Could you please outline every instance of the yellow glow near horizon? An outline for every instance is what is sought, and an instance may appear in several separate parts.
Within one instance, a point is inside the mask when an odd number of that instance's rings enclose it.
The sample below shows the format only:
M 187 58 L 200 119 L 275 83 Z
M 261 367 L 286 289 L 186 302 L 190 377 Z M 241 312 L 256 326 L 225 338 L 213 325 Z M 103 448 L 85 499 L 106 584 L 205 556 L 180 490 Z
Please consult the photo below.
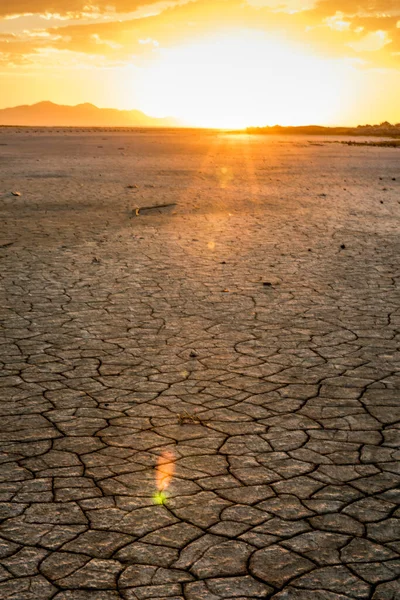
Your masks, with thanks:
M 189 125 L 202 127 L 233 128 L 271 124 L 296 125 L 315 123 L 333 123 L 340 119 L 340 108 L 346 88 L 349 71 L 348 66 L 307 54 L 304 48 L 276 37 L 268 36 L 257 31 L 242 30 L 208 38 L 189 45 L 167 50 L 161 50 L 157 61 L 143 72 L 138 94 L 141 107 L 154 116 L 174 115 Z

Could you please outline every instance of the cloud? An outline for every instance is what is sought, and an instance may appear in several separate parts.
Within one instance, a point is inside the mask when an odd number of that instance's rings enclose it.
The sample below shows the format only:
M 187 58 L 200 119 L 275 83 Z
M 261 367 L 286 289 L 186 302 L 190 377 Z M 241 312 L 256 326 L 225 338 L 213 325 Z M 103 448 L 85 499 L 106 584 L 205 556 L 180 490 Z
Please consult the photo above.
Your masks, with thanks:
M 133 12 L 139 8 L 150 5 L 159 4 L 161 0 L 13 0 L 9 2 L 7 0 L 0 3 L 0 16 L 5 17 L 9 17 L 17 15 L 33 14 L 50 15 L 57 15 L 71 17 L 73 16 L 108 13 L 113 11 L 117 13 Z
M 363 61 L 366 66 L 400 66 L 400 30 L 397 26 L 400 17 L 392 15 L 398 5 L 398 0 L 336 0 L 299 0 L 173 0 L 162 4 L 148 0 L 94 0 L 89 3 L 94 11 L 97 5 L 105 9 L 110 3 L 125 10 L 128 4 L 131 9 L 142 5 L 154 7 L 155 13 L 135 18 L 92 19 L 83 23 L 75 18 L 46 28 L 21 31 L 13 34 L 13 20 L 2 22 L 9 23 L 8 39 L 0 37 L 0 50 L 7 54 L 8 60 L 35 62 L 39 50 L 53 50 L 101 57 L 101 62 L 124 62 L 140 66 L 156 58 L 165 49 L 191 43 L 206 36 L 241 29 L 253 29 L 280 36 L 294 42 L 303 44 L 314 54 L 331 58 L 346 58 Z M 48 10 L 74 9 L 84 6 L 83 0 L 14 0 L 13 6 L 19 10 L 33 5 Z M 313 8 L 300 10 L 306 6 L 312 4 Z M 37 25 L 39 17 L 32 17 Z M 55 56 L 49 52 L 49 61 Z
M 400 3 L 396 0 L 320 0 L 315 9 L 315 13 L 324 17 L 328 17 L 338 12 L 351 16 L 393 16 L 400 15 Z
M 334 16 L 328 17 L 324 20 L 327 26 L 334 30 L 341 31 L 345 31 L 351 29 L 351 22 L 345 19 L 343 12 L 337 12 Z
M 380 50 L 392 41 L 388 36 L 387 32 L 380 30 L 374 32 L 370 32 L 361 39 L 355 42 L 351 42 L 347 44 L 357 52 L 374 52 Z
M 309 10 L 317 5 L 318 0 L 247 0 L 247 3 L 251 6 L 255 8 L 259 8 L 261 7 L 268 8 L 274 11 L 292 13 L 300 12 L 304 11 Z

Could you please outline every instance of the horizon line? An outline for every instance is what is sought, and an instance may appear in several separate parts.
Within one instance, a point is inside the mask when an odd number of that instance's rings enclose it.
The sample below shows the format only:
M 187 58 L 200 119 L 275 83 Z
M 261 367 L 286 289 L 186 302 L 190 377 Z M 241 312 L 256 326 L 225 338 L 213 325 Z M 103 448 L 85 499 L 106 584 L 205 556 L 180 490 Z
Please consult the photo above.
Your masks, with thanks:
M 379 123 L 371 124 L 341 125 L 337 124 L 333 125 L 329 125 L 314 123 L 299 125 L 282 125 L 278 123 L 271 125 L 248 125 L 244 127 L 227 127 L 205 126 L 192 125 L 184 122 L 179 123 L 179 117 L 171 116 L 156 117 L 148 114 L 137 108 L 125 109 L 110 107 L 101 107 L 91 102 L 83 102 L 76 104 L 59 104 L 51 100 L 43 100 L 30 104 L 22 104 L 0 108 L 0 112 L 24 108 L 31 108 L 41 105 L 51 105 L 57 107 L 73 108 L 90 107 L 100 111 L 114 111 L 122 113 L 138 112 L 147 118 L 159 121 L 173 120 L 177 121 L 177 125 L 77 125 L 63 125 L 55 123 L 50 125 L 30 124 L 32 125 L 10 124 L 0 125 L 0 127 L 41 127 L 50 128 L 57 127 L 70 129 L 79 128 L 85 128 L 144 129 L 167 129 L 204 130 L 218 131 L 245 132 L 250 130 L 285 129 L 311 129 L 311 128 L 328 130 L 341 129 L 382 128 L 392 128 L 396 129 L 400 128 L 400 122 L 393 124 L 386 120 Z

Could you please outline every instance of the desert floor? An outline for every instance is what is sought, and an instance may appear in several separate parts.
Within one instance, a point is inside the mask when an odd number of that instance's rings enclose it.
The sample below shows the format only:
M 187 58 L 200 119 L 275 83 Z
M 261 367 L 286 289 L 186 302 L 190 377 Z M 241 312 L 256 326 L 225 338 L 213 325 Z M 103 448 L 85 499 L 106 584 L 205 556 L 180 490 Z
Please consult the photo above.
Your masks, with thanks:
M 212 132 L 153 132 L 34 130 L 4 128 L 0 130 L 1 391 L 0 546 L 0 598 L 18 600 L 176 600 L 263 599 L 286 600 L 398 600 L 400 596 L 400 296 L 400 149 L 345 146 L 331 139 L 234 135 Z M 164 495 L 165 503 L 155 504 L 157 480 Z M 160 204 L 175 204 L 159 210 L 136 209 Z

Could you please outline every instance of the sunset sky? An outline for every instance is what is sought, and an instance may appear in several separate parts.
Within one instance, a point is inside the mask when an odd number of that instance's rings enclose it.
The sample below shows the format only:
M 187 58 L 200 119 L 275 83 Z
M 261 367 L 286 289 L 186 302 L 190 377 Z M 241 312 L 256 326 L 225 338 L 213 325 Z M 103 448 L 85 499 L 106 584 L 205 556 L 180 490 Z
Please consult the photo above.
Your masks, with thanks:
M 162 2 L 149 0 L 0 0 L 0 108 L 49 100 L 62 104 L 94 103 L 98 106 L 140 110 L 152 116 L 175 116 L 188 125 L 222 127 L 281 124 L 335 124 L 352 125 L 384 121 L 400 122 L 400 0 L 167 0 Z

